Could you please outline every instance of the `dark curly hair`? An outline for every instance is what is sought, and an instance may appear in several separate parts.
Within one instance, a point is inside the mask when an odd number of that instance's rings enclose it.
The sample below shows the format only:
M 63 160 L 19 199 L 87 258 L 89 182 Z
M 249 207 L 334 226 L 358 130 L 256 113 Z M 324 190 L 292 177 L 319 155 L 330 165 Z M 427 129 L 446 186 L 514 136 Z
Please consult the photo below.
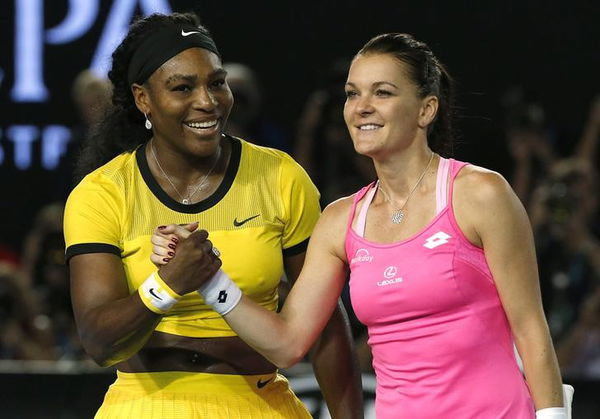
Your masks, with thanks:
M 75 181 L 79 182 L 84 176 L 107 162 L 121 153 L 134 151 L 137 146 L 146 142 L 151 138 L 152 133 L 144 128 L 144 117 L 137 108 L 127 78 L 129 64 L 133 54 L 142 40 L 152 32 L 159 28 L 173 24 L 190 24 L 208 32 L 201 24 L 197 16 L 192 13 L 174 13 L 167 15 L 155 14 L 139 19 L 132 23 L 125 38 L 112 54 L 112 67 L 108 74 L 113 87 L 112 96 L 112 105 L 98 124 L 92 128 L 89 138 L 83 144 L 77 163 L 75 173 Z
M 435 95 L 439 101 L 438 111 L 435 120 L 428 128 L 428 143 L 432 150 L 442 155 L 448 156 L 452 154 L 454 134 L 453 129 L 453 81 L 446 69 L 426 44 L 415 39 L 411 35 L 402 33 L 389 33 L 376 36 L 367 42 L 357 54 L 357 56 L 371 54 L 388 54 L 394 57 L 407 66 L 410 78 L 417 87 L 420 97 Z

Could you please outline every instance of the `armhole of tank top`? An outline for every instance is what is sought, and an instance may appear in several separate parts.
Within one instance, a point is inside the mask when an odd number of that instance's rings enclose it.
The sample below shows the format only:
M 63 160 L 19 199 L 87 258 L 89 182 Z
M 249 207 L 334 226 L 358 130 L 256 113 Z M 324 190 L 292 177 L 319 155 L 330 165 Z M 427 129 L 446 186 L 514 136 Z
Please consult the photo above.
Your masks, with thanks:
M 457 162 L 455 159 L 449 159 L 450 164 L 449 171 L 450 173 L 448 185 L 448 209 L 449 219 L 451 223 L 460 236 L 460 240 L 464 242 L 469 248 L 483 252 L 483 248 L 479 247 L 474 244 L 466 237 L 456 218 L 454 208 L 454 183 L 461 170 L 470 163 Z

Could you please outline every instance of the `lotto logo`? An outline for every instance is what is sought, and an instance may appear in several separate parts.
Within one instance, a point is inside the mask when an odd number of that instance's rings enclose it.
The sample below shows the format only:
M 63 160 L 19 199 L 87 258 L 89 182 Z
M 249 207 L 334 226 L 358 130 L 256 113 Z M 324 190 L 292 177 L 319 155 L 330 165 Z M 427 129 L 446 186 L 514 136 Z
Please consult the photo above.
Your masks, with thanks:
M 422 245 L 428 249 L 432 249 L 441 245 L 448 243 L 448 239 L 452 237 L 451 236 L 444 232 L 440 231 L 425 240 L 427 241 Z

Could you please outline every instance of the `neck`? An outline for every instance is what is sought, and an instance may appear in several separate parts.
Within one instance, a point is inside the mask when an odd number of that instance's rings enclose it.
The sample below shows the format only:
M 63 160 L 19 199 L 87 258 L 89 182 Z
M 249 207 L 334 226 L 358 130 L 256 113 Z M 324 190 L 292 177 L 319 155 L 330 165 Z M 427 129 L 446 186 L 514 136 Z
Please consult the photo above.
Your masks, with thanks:
M 153 173 L 159 177 L 164 177 L 165 174 L 174 182 L 185 186 L 196 183 L 203 177 L 210 173 L 213 174 L 221 172 L 222 166 L 221 160 L 225 153 L 224 146 L 225 141 L 220 143 L 211 154 L 199 156 L 183 153 L 170 147 L 162 145 L 153 138 L 148 144 L 146 151 L 146 156 Z
M 431 159 L 433 153 L 425 143 L 423 146 L 405 150 L 397 155 L 391 155 L 382 159 L 373 160 L 380 184 L 391 198 L 400 200 L 408 195 L 419 179 L 427 167 L 427 172 L 434 170 L 438 158 L 434 154 L 432 162 L 427 166 Z M 427 173 L 424 178 L 420 183 L 420 188 L 426 184 Z

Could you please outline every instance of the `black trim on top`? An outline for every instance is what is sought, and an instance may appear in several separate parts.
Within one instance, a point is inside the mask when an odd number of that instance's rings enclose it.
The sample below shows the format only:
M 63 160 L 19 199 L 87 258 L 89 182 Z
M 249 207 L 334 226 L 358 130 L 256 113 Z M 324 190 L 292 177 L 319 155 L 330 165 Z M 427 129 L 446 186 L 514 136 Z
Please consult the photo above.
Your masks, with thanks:
M 231 147 L 231 154 L 228 165 L 223 179 L 221 183 L 213 194 L 207 198 L 197 203 L 191 205 L 187 205 L 179 202 L 170 197 L 160 186 L 150 171 L 145 151 L 148 143 L 143 146 L 138 148 L 136 152 L 136 160 L 141 174 L 146 184 L 153 194 L 167 207 L 175 211 L 183 213 L 198 213 L 214 206 L 224 197 L 231 187 L 239 168 L 241 157 L 241 151 L 242 147 L 240 139 L 224 134 L 224 138 L 229 140 Z
M 74 256 L 82 254 L 95 253 L 109 253 L 114 254 L 121 257 L 121 250 L 116 246 L 108 244 L 102 243 L 85 243 L 81 244 L 77 244 L 69 246 L 66 250 L 65 255 L 65 262 L 68 266 L 70 258 Z
M 303 241 L 289 248 L 283 250 L 282 252 L 284 257 L 294 256 L 306 251 L 310 237 Z

